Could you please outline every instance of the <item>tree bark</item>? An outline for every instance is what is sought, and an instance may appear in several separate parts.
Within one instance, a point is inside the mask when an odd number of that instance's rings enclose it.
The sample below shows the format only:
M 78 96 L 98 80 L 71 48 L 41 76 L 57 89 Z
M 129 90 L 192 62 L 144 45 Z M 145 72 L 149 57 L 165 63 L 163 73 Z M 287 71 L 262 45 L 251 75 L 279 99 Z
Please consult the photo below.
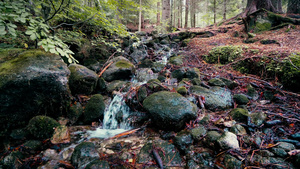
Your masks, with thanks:
M 189 0 L 186 0 L 185 11 L 185 23 L 184 27 L 187 28 L 188 20 L 189 6 Z
M 214 17 L 214 23 L 216 23 L 216 0 L 213 1 L 213 5 Z
M 247 0 L 247 6 L 244 12 L 243 17 L 247 16 L 247 15 L 256 11 L 262 8 L 263 8 L 272 12 L 278 12 L 276 8 L 273 5 L 272 0 Z M 277 7 L 280 8 L 282 7 Z M 279 6 L 279 3 L 278 4 Z
M 163 6 L 162 13 L 162 19 L 163 23 L 166 23 L 166 27 L 169 27 L 170 25 L 171 20 L 170 19 L 170 1 L 168 0 L 163 0 L 162 3 L 162 8 Z
M 288 5 L 287 13 L 298 14 L 300 14 L 300 0 L 289 0 Z
M 157 2 L 157 25 L 160 25 L 160 2 Z
M 181 26 L 182 14 L 182 1 L 180 0 L 178 6 L 178 22 L 177 20 L 178 24 L 178 28 L 179 28 L 183 27 Z
M 140 4 L 139 9 L 139 26 L 138 31 L 141 32 L 142 24 L 142 0 L 140 0 L 140 2 L 139 6 Z
M 226 20 L 227 8 L 227 0 L 224 0 L 223 4 L 224 2 L 223 6 L 224 4 L 223 8 L 224 6 L 223 16 L 223 20 Z

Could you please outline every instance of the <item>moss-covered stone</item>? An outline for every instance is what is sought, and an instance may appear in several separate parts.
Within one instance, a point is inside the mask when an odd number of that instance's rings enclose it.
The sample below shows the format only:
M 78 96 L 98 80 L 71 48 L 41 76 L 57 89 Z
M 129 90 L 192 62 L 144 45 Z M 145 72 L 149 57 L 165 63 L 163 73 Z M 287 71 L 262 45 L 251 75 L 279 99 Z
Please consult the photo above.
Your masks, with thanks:
M 182 47 L 186 47 L 190 41 L 192 39 L 184 39 L 181 44 L 180 46 Z
M 191 81 L 193 85 L 197 85 L 200 86 L 202 81 L 198 78 L 195 78 L 191 80 Z
M 119 60 L 121 61 L 116 62 L 116 66 L 120 68 L 132 68 L 135 66 L 131 63 L 123 60 Z
M 199 141 L 206 135 L 207 131 L 204 126 L 201 125 L 197 127 L 190 130 L 190 132 L 192 136 L 192 137 L 195 141 Z
M 217 78 L 212 78 L 214 79 L 211 79 L 208 81 L 209 85 L 213 86 L 217 86 L 224 87 L 225 85 L 225 84 L 221 79 Z
M 76 123 L 79 118 L 83 113 L 83 108 L 82 106 L 79 102 L 71 105 L 67 114 L 67 116 L 71 124 L 72 124 Z
M 185 71 L 183 70 L 185 69 L 179 68 L 181 69 L 177 69 L 173 71 L 172 71 L 171 75 L 173 78 L 177 78 L 179 82 L 180 81 L 184 78 Z
M 83 120 L 85 124 L 89 124 L 94 121 L 98 121 L 98 120 L 103 118 L 105 107 L 105 105 L 103 97 L 101 94 L 96 94 L 92 96 L 86 105 L 84 111 L 84 118 Z
M 184 96 L 185 95 L 189 92 L 188 91 L 185 87 L 180 87 L 175 90 L 180 94 Z
M 107 92 L 112 93 L 114 91 L 118 91 L 122 89 L 124 89 L 121 91 L 128 91 L 129 87 L 131 84 L 132 83 L 124 81 L 118 80 L 114 80 L 116 81 L 113 81 L 107 85 Z
M 285 58 L 284 63 L 281 69 L 282 70 L 281 72 L 282 76 L 279 76 L 280 81 L 284 86 L 284 87 L 289 89 L 293 91 L 299 92 L 300 90 L 299 86 L 300 82 L 300 53 L 293 53 L 287 58 Z
M 176 57 L 172 57 L 169 59 L 169 63 L 176 65 L 182 65 L 183 63 L 183 57 L 181 56 L 174 56 Z
M 261 40 L 260 43 L 263 44 L 270 44 L 279 43 L 275 40 L 272 40 L 266 39 L 265 40 Z
M 151 68 L 153 65 L 153 61 L 149 59 L 145 59 L 137 66 L 140 68 Z
M 249 115 L 248 111 L 245 109 L 239 108 L 235 108 L 237 109 L 233 109 L 230 113 L 230 114 L 234 120 L 241 122 L 245 122 L 246 124 Z
M 209 131 L 204 139 L 204 142 L 206 146 L 212 148 L 216 149 L 219 148 L 215 145 L 217 145 L 216 142 L 221 136 L 221 134 L 220 134 L 216 131 Z
M 205 58 L 204 59 L 209 63 L 216 63 L 225 64 L 233 61 L 236 59 L 241 57 L 243 52 L 242 48 L 239 46 L 220 46 L 213 48 L 209 53 L 209 55 Z
M 97 160 L 100 158 L 95 146 L 92 142 L 83 142 L 81 143 L 75 147 L 74 151 L 72 154 L 71 159 L 71 163 L 77 168 L 85 168 L 82 166 L 84 166 L 95 160 Z
M 229 168 L 232 169 L 240 169 L 244 168 L 242 166 L 242 161 L 241 161 L 230 155 L 226 154 L 224 160 L 225 167 L 229 169 Z
M 180 152 L 185 153 L 187 151 L 188 147 L 192 145 L 193 141 L 192 135 L 189 132 L 183 131 L 181 132 L 180 132 L 176 135 L 174 139 L 174 143 L 177 148 Z
M 35 116 L 30 120 L 28 124 L 27 129 L 33 136 L 34 137 L 38 139 L 44 139 L 52 137 L 54 130 L 54 128 L 59 126 L 60 125 L 57 121 L 50 117 L 44 116 Z
M 251 120 L 252 123 L 258 126 L 260 126 L 265 122 L 267 115 L 263 112 L 258 112 L 250 114 Z
M 235 94 L 233 97 L 233 99 L 237 104 L 242 105 L 246 105 L 249 101 L 249 100 L 246 95 L 242 94 Z
M 232 81 L 228 79 L 224 78 L 220 78 L 225 84 L 228 88 L 232 90 L 233 89 L 238 86 L 238 83 L 234 81 Z
M 187 68 L 186 73 L 185 71 L 184 78 L 192 79 L 201 77 L 200 76 L 200 72 L 198 68 Z

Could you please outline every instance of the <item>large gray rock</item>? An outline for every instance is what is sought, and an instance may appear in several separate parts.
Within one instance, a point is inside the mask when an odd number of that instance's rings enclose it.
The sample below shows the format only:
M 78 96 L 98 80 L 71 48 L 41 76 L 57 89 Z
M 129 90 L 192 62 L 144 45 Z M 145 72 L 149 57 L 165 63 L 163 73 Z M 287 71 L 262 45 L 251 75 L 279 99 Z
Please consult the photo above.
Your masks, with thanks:
M 31 118 L 37 115 L 46 115 L 52 117 L 57 117 L 63 114 L 70 103 L 70 93 L 67 82 L 70 71 L 60 57 L 54 54 L 46 53 L 40 50 L 29 50 L 25 51 L 19 50 L 7 50 L 5 51 L 1 51 L 0 58 L 0 115 L 1 119 L 0 124 L 0 137 L 4 135 L 9 130 L 16 128 L 20 128 L 25 126 Z
M 195 119 L 197 116 L 197 106 L 192 103 L 184 97 L 177 93 L 163 91 L 152 94 L 143 101 L 143 106 L 149 113 L 153 121 L 160 129 L 173 130 L 178 130 L 184 127 L 186 122 L 188 122 L 191 120 Z
M 222 149 L 239 149 L 239 143 L 237 139 L 237 136 L 234 134 L 230 132 L 224 132 L 222 135 L 217 141 L 219 145 Z
M 106 81 L 110 82 L 114 80 L 127 80 L 131 78 L 135 71 L 134 65 L 127 59 L 123 57 L 118 57 L 111 60 L 111 62 L 113 62 L 109 67 L 103 74 L 102 76 Z
M 72 94 L 84 94 L 88 95 L 92 93 L 95 90 L 98 79 L 98 75 L 93 71 L 84 66 L 77 64 L 71 64 L 69 67 L 71 74 L 69 80 L 69 85 L 72 92 Z
M 192 86 L 190 89 L 190 93 L 193 93 L 199 95 L 204 96 L 205 100 L 205 107 L 210 110 L 223 109 L 229 108 L 232 107 L 232 98 L 231 91 L 225 88 L 223 88 L 215 86 L 210 89 L 205 88 L 200 86 Z

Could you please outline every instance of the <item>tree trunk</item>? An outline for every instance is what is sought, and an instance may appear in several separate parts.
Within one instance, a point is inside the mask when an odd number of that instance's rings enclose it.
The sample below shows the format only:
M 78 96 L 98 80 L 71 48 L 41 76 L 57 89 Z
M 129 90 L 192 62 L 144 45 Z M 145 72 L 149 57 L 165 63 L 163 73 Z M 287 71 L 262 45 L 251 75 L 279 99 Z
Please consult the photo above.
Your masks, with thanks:
M 141 32 L 142 24 L 142 0 L 140 0 L 140 2 L 139 6 L 140 4 L 139 9 L 139 26 L 138 31 Z
M 185 23 L 184 27 L 187 28 L 188 20 L 189 6 L 189 0 L 186 0 L 185 13 Z
M 178 28 L 181 28 L 181 24 L 182 14 L 182 1 L 180 0 L 178 6 L 178 22 L 177 20 L 178 24 Z
M 223 6 L 224 5 L 223 17 L 223 20 L 226 20 L 227 6 L 227 0 L 224 0 L 223 4 L 224 2 Z
M 171 15 L 170 22 L 170 26 L 174 25 L 173 24 L 173 17 L 174 19 L 173 11 L 173 7 L 174 5 L 173 0 L 171 0 L 171 3 L 170 6 L 171 4 L 170 8 L 171 12 L 170 10 Z
M 244 12 L 243 17 L 245 17 L 245 16 L 258 10 L 259 9 L 263 8 L 272 12 L 278 12 L 276 8 L 273 5 L 272 0 L 247 0 L 247 6 Z M 282 7 L 277 7 L 280 8 Z M 279 3 L 278 4 L 279 6 Z
M 300 0 L 289 0 L 288 5 L 287 13 L 298 14 L 300 14 Z
M 214 25 L 216 22 L 216 0 L 213 1 L 213 5 L 214 17 Z
M 160 2 L 157 2 L 157 25 L 160 25 Z
M 282 13 L 283 13 L 282 8 L 282 0 L 272 0 L 272 3 L 277 12 Z
M 162 13 L 162 19 L 163 23 L 166 23 L 166 27 L 169 27 L 170 25 L 171 20 L 170 19 L 170 1 L 168 0 L 163 0 L 162 3 L 162 8 L 163 6 Z

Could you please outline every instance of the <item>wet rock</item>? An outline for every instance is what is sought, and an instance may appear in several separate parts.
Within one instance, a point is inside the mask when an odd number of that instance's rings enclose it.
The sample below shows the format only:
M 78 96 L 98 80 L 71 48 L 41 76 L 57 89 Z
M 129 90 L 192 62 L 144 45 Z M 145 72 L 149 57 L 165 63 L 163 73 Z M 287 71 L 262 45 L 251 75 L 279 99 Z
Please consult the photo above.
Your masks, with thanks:
M 31 118 L 37 115 L 46 115 L 53 117 L 58 117 L 66 110 L 70 103 L 70 92 L 68 86 L 68 78 L 70 72 L 66 65 L 58 55 L 47 53 L 40 50 L 28 50 L 24 51 L 20 49 L 1 50 L 0 77 L 0 114 L 1 118 L 0 127 L 0 137 L 7 136 L 9 131 L 13 129 L 25 127 Z
M 295 148 L 295 146 L 293 144 L 285 142 L 277 142 L 280 144 L 275 148 L 281 148 L 288 152 L 289 151 L 296 149 Z
M 201 77 L 200 76 L 200 72 L 199 69 L 195 68 L 187 68 L 186 73 L 185 71 L 184 78 L 192 79 Z
M 34 138 L 41 139 L 45 139 L 49 138 L 53 135 L 54 131 L 54 129 L 60 125 L 57 121 L 50 117 L 46 116 L 34 116 L 29 122 L 27 126 L 27 129 Z
M 187 163 L 185 168 L 188 169 L 200 169 L 200 166 L 193 160 L 189 160 Z
M 158 78 L 158 74 L 157 73 L 153 73 L 153 71 L 149 68 L 140 68 L 142 69 L 138 69 L 138 71 L 136 73 L 136 78 L 138 81 L 139 82 L 146 82 L 152 79 L 156 79 Z
M 105 107 L 105 105 L 103 97 L 101 94 L 96 94 L 92 96 L 86 105 L 84 111 L 84 116 L 83 120 L 85 124 L 89 124 L 94 121 L 98 121 L 98 120 L 103 118 Z
M 177 148 L 178 148 L 180 152 L 185 153 L 187 151 L 188 147 L 192 145 L 193 141 L 192 136 L 189 132 L 180 132 L 174 139 L 174 143 Z
M 224 160 L 225 167 L 229 169 L 242 169 L 242 161 L 241 161 L 230 155 L 226 154 Z
M 89 69 L 84 66 L 77 64 L 70 64 L 69 67 L 71 74 L 69 78 L 69 84 L 72 94 L 84 94 L 88 95 L 92 93 L 95 89 L 98 79 L 98 75 L 93 71 Z
M 296 133 L 294 134 L 293 134 L 290 136 L 291 138 L 296 140 L 300 140 L 300 133 Z
M 140 68 L 151 68 L 153 65 L 153 61 L 149 59 L 145 59 L 142 61 L 141 62 L 138 66 Z
M 118 91 L 122 89 L 122 91 L 126 92 L 127 91 L 129 90 L 131 83 L 129 82 L 118 80 L 114 80 L 116 81 L 113 81 L 107 85 L 107 90 L 110 94 L 111 93 L 114 91 Z
M 51 139 L 51 143 L 54 144 L 69 143 L 71 139 L 70 134 L 68 128 L 69 127 L 63 126 L 58 126 L 60 127 L 56 127 L 53 135 Z
M 173 78 L 176 78 L 180 81 L 184 78 L 185 70 L 182 68 L 178 69 L 177 69 L 172 72 L 171 75 Z
M 209 147 L 214 148 L 218 147 L 216 145 L 218 144 L 216 144 L 218 139 L 221 137 L 221 133 L 220 135 L 217 131 L 208 131 L 206 137 L 204 139 L 205 144 Z
M 268 128 L 269 127 L 281 124 L 283 122 L 280 120 L 271 120 L 273 121 L 269 121 L 265 122 L 265 124 Z
M 153 149 L 157 152 L 159 156 L 162 160 L 164 166 L 167 167 L 171 167 L 179 166 L 180 168 L 182 161 L 180 155 L 178 151 L 173 144 L 171 144 L 166 141 L 160 139 L 156 139 L 152 142 L 149 142 L 144 145 L 140 151 L 137 157 L 137 163 L 142 163 L 142 164 L 146 163 L 150 161 L 155 161 L 155 159 L 153 157 Z
M 98 153 L 96 149 L 94 144 L 90 142 L 83 142 L 81 143 L 75 147 L 74 151 L 72 154 L 71 161 L 72 165 L 73 165 L 78 168 L 85 168 L 86 165 L 95 160 L 97 160 L 100 158 Z
M 48 161 L 49 160 L 59 159 L 58 158 L 58 152 L 57 154 L 56 150 L 52 149 L 48 149 L 44 151 L 43 154 L 43 158 Z
M 247 84 L 247 95 L 251 97 L 253 100 L 257 100 L 259 97 L 258 92 L 252 87 L 253 86 L 249 84 L 248 86 Z
M 147 46 L 142 44 L 140 45 L 131 49 L 134 51 L 130 54 L 130 58 L 132 58 L 133 59 L 135 63 L 139 63 L 140 62 L 146 58 L 148 57 L 147 48 Z M 151 45 L 151 44 L 152 43 L 148 44 Z
M 233 97 L 233 99 L 237 104 L 242 105 L 246 105 L 249 101 L 249 100 L 246 95 L 242 94 L 235 94 Z
M 75 102 L 77 103 L 71 105 L 68 112 L 67 111 L 67 116 L 69 120 L 70 124 L 73 124 L 77 122 L 79 118 L 83 113 L 83 109 L 82 105 L 78 102 Z
M 128 80 L 131 78 L 135 71 L 134 65 L 127 59 L 123 57 L 118 57 L 111 60 L 111 62 L 113 62 L 111 66 L 104 72 L 102 76 L 106 81 L 110 82 L 116 80 Z
M 16 140 L 26 139 L 25 138 L 29 135 L 29 130 L 28 132 L 26 128 L 20 128 L 22 129 L 18 129 L 12 130 L 12 131 L 10 135 L 10 137 Z
M 239 124 L 234 125 L 232 128 L 231 126 L 230 132 L 231 132 L 237 135 L 247 135 L 246 129 L 242 126 Z
M 38 167 L 38 169 L 52 169 L 61 167 L 59 161 L 60 160 L 51 160 L 49 161 L 44 165 Z
M 225 84 L 228 88 L 232 90 L 233 89 L 239 85 L 235 82 L 228 79 L 222 78 L 220 78 Z
M 245 109 L 239 108 L 235 108 L 237 109 L 233 109 L 230 113 L 231 117 L 235 120 L 237 121 L 246 123 L 249 115 L 248 111 Z
M 239 149 L 239 143 L 237 139 L 237 136 L 234 134 L 230 132 L 224 132 L 222 135 L 217 141 L 219 145 L 222 149 Z
M 199 78 L 195 78 L 191 80 L 191 82 L 193 85 L 197 85 L 200 86 L 201 84 L 201 80 Z
M 110 169 L 109 163 L 107 161 L 95 160 L 93 161 L 86 166 L 85 169 Z
M 225 84 L 222 80 L 218 78 L 213 78 L 215 79 L 210 79 L 208 82 L 209 85 L 214 86 L 224 87 L 225 85 Z
M 106 80 L 105 82 L 104 78 L 100 77 L 101 78 L 98 78 L 97 86 L 96 90 L 99 92 L 104 92 L 105 91 L 107 86 L 106 85 Z
M 198 86 L 192 86 L 190 89 L 190 93 L 193 93 L 205 97 L 205 107 L 210 110 L 222 109 L 226 109 L 227 108 L 232 107 L 232 100 L 231 91 L 230 91 L 227 89 L 219 87 L 213 87 L 210 89 Z
M 252 123 L 258 126 L 261 126 L 265 121 L 267 116 L 266 115 L 264 112 L 258 112 L 250 114 L 250 118 Z
M 158 92 L 151 95 L 146 98 L 143 102 L 143 106 L 149 113 L 152 118 L 153 122 L 161 129 L 172 130 L 178 130 L 184 127 L 186 122 L 188 122 L 191 120 L 195 119 L 197 116 L 197 109 L 196 105 L 195 105 L 179 94 L 170 92 L 162 91 L 163 92 Z
M 1 163 L 3 168 L 12 169 L 19 169 L 21 167 L 20 160 L 24 158 L 23 154 L 21 152 L 17 151 L 14 151 L 12 152 L 8 155 L 3 158 L 3 160 L 1 160 Z M 1 165 L 0 166 L 1 168 Z
M 197 127 L 190 130 L 190 132 L 192 136 L 192 137 L 195 141 L 199 141 L 206 135 L 207 131 L 204 126 L 201 125 Z
M 154 62 L 152 68 L 151 68 L 155 74 L 156 73 L 157 73 L 163 70 L 165 66 L 166 65 L 160 62 Z
M 175 90 L 180 94 L 184 96 L 188 93 L 188 90 L 184 87 L 180 87 Z
M 195 166 L 197 168 L 214 168 L 214 161 L 213 154 L 209 153 L 210 150 L 204 149 L 203 149 L 201 153 L 194 152 L 194 153 L 190 155 L 192 160 L 188 160 L 190 161 L 190 164 L 187 164 L 187 167 L 192 168 L 192 166 Z
M 274 154 L 280 157 L 286 157 L 288 155 L 286 151 L 284 149 L 280 148 L 274 148 L 274 146 L 271 150 Z

